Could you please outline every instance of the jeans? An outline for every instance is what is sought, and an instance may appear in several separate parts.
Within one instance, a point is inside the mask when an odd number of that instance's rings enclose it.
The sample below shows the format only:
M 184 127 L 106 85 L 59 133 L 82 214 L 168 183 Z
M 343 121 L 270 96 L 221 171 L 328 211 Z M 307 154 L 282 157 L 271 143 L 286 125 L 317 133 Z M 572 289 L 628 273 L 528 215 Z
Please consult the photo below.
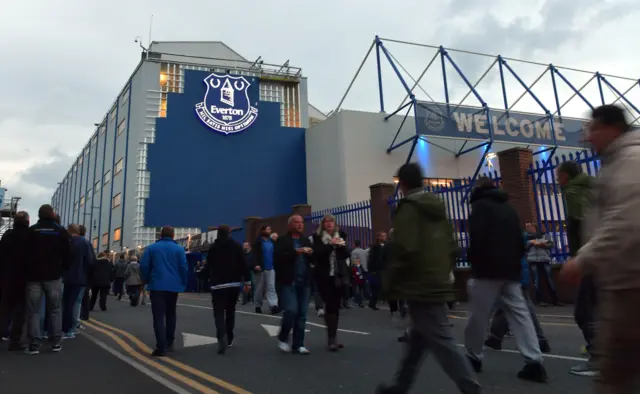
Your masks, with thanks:
M 152 310 L 154 331 L 156 339 L 156 350 L 165 351 L 174 344 L 175 337 L 175 332 L 177 321 L 176 313 L 178 293 L 174 292 L 158 291 L 150 291 L 150 298 Z
M 127 288 L 128 295 L 130 300 L 130 305 L 135 308 L 138 304 L 140 299 L 141 290 L 143 285 L 128 285 Z
M 360 283 L 358 284 L 354 284 L 353 287 L 353 293 L 355 301 L 357 305 L 362 306 L 365 292 L 365 285 L 364 283 Z
M 294 350 L 304 346 L 304 339 L 310 293 L 309 286 L 283 285 L 281 290 L 283 314 L 281 324 L 281 329 L 278 337 L 281 342 L 288 342 L 289 333 L 293 330 L 293 341 L 292 346 Z
M 226 339 L 228 343 L 232 343 L 234 338 L 235 317 L 236 305 L 240 290 L 239 288 L 224 288 L 212 291 L 212 300 L 213 310 L 218 342 L 222 342 Z
M 64 288 L 62 298 L 62 332 L 66 334 L 71 334 L 77 317 L 75 312 L 78 298 L 81 293 L 82 286 L 74 285 L 65 285 Z
M 62 283 L 61 279 L 43 282 L 28 282 L 26 289 L 27 315 L 28 321 L 28 334 L 30 345 L 36 346 L 40 345 L 41 333 L 40 326 L 41 322 L 40 318 L 41 314 L 43 295 L 49 310 L 49 325 L 48 323 L 49 336 L 55 344 L 60 344 L 62 337 L 62 315 L 61 311 Z
M 80 291 L 76 300 L 76 303 L 74 307 L 73 320 L 72 332 L 77 332 L 81 319 L 81 313 L 86 287 L 80 287 Z
M 447 308 L 445 304 L 434 304 L 410 302 L 408 306 L 408 311 L 411 322 L 405 354 L 396 377 L 394 387 L 397 393 L 408 393 L 415 379 L 420 364 L 427 352 L 433 353 L 443 370 L 456 384 L 460 392 L 464 394 L 481 394 L 481 387 L 469 362 L 458 348 L 452 331 L 452 325 L 447 318 Z
M 497 304 L 504 310 L 509 325 L 514 335 L 518 349 L 524 358 L 526 363 L 541 364 L 543 360 L 541 351 L 532 320 L 532 316 L 527 307 L 522 291 L 520 283 L 515 281 L 482 279 L 472 279 L 468 280 L 469 308 L 470 312 L 465 332 L 465 346 L 470 357 L 481 362 L 483 358 L 483 348 L 486 336 L 487 324 Z
M 255 277 L 256 287 L 254 295 L 254 306 L 257 308 L 261 308 L 266 294 L 267 301 L 270 308 L 274 308 L 278 306 L 278 298 L 276 288 L 275 270 L 266 270 L 259 273 L 255 273 Z
M 543 289 L 541 284 L 541 280 L 545 279 L 544 280 L 552 302 L 554 304 L 558 303 L 558 298 L 554 282 L 552 276 L 552 268 L 549 262 L 530 262 L 531 270 L 533 277 L 534 284 L 536 291 L 536 302 L 539 303 L 544 299 L 543 294 Z

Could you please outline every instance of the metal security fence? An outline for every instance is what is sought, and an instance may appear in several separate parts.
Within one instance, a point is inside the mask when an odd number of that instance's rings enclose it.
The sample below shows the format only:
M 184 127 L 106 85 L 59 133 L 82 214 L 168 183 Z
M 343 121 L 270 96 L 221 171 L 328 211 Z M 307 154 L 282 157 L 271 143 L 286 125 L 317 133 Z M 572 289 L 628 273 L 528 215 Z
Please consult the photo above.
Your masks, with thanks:
M 314 212 L 309 216 L 305 218 L 305 234 L 310 237 L 317 229 L 320 224 L 322 217 L 328 213 L 336 217 L 336 221 L 341 230 L 347 234 L 349 244 L 352 245 L 354 240 L 360 240 L 364 249 L 373 243 L 373 238 L 371 215 L 371 200 L 366 200 L 360 202 Z
M 536 218 L 539 229 L 552 236 L 555 244 L 550 253 L 557 263 L 565 262 L 569 253 L 566 229 L 566 203 L 562 195 L 561 188 L 557 181 L 556 169 L 563 163 L 569 161 L 574 161 L 581 165 L 584 173 L 593 176 L 597 175 L 600 169 L 600 161 L 597 155 L 589 151 L 582 151 L 575 154 L 556 156 L 550 162 L 535 161 L 528 172 L 533 188 L 535 204 Z
M 467 249 L 469 245 L 468 228 L 468 221 L 470 210 L 470 204 L 469 202 L 472 185 L 472 178 L 468 177 L 454 180 L 450 182 L 440 185 L 429 185 L 424 188 L 422 192 L 429 192 L 435 194 L 444 204 L 446 208 L 448 218 L 454 229 L 456 240 L 461 250 L 461 257 L 457 265 L 460 268 L 469 267 L 466 256 Z M 393 215 L 397 207 L 398 202 L 404 197 L 399 190 L 397 196 L 389 199 L 391 215 Z M 501 178 L 497 171 L 493 171 L 480 175 L 489 178 L 498 184 L 501 184 Z

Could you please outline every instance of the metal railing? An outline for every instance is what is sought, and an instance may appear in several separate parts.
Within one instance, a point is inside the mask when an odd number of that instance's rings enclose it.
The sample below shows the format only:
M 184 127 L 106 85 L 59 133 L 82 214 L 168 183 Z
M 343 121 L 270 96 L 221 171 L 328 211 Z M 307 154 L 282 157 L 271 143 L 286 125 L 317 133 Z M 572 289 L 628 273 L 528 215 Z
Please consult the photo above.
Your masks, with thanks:
M 349 245 L 353 245 L 353 241 L 359 240 L 363 248 L 366 248 L 373 243 L 374 238 L 372 229 L 371 212 L 371 200 L 366 200 L 360 202 L 314 212 L 309 216 L 305 217 L 305 235 L 310 236 L 316 232 L 319 225 L 323 217 L 328 214 L 335 216 L 336 222 L 340 229 L 347 234 Z

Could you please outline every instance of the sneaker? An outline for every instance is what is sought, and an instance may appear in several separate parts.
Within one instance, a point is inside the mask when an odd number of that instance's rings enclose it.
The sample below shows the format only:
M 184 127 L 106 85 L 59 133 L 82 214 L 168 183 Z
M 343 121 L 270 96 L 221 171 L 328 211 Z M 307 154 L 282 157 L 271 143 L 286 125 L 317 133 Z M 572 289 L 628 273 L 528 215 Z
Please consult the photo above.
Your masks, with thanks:
M 574 375 L 581 376 L 590 377 L 594 377 L 599 375 L 599 371 L 596 370 L 591 363 L 587 361 L 587 362 L 578 365 L 573 367 L 570 369 L 570 373 Z
M 158 349 L 155 349 L 152 353 L 151 355 L 155 357 L 164 357 L 166 356 L 166 352 L 162 350 Z
M 522 380 L 525 380 L 533 382 L 542 383 L 547 383 L 547 374 L 545 369 L 543 365 L 538 363 L 533 364 L 526 364 L 522 370 L 517 374 L 517 377 Z
M 502 350 L 502 345 L 501 341 L 496 338 L 492 336 L 490 336 L 484 343 L 484 345 L 488 347 L 498 351 Z
M 513 333 L 509 330 L 505 335 L 505 337 L 513 338 L 514 337 Z
M 167 346 L 166 353 L 171 353 L 175 351 L 174 345 L 172 344 Z
M 539 341 L 539 346 L 542 353 L 550 353 L 551 351 L 550 344 L 549 346 L 548 340 L 544 339 Z
M 295 350 L 295 352 L 301 355 L 309 355 L 311 353 L 306 347 L 302 346 Z
M 228 344 L 228 346 L 229 348 L 233 347 L 234 343 L 234 339 L 231 339 Z
M 1 338 L 2 342 L 7 342 L 11 339 L 8 337 L 2 336 L 4 337 Z
M 292 351 L 291 347 L 288 343 L 280 341 L 278 343 L 278 347 L 282 352 L 289 353 Z
M 271 308 L 271 314 L 274 315 L 278 314 L 282 311 L 281 310 L 278 306 L 274 306 L 276 307 Z
M 217 353 L 221 355 L 225 354 L 228 347 L 228 342 L 226 338 L 222 338 L 218 343 L 218 349 Z
M 255 313 L 260 314 L 262 314 L 262 311 L 260 307 L 256 307 L 255 309 Z
M 586 345 L 582 345 L 581 349 L 580 350 L 581 355 L 588 356 L 589 354 L 588 349 L 587 351 L 587 347 Z
M 55 352 L 59 352 L 63 349 L 62 348 L 60 344 L 54 344 L 52 347 L 52 351 Z
M 26 349 L 25 350 L 25 354 L 31 355 L 35 355 L 39 354 L 39 346 L 35 345 L 31 345 Z
M 65 334 L 64 333 L 63 338 L 64 340 L 73 339 L 77 338 L 76 337 L 74 333 L 70 332 Z
M 325 312 L 323 308 L 321 308 L 317 310 L 317 317 L 323 317 L 325 314 Z

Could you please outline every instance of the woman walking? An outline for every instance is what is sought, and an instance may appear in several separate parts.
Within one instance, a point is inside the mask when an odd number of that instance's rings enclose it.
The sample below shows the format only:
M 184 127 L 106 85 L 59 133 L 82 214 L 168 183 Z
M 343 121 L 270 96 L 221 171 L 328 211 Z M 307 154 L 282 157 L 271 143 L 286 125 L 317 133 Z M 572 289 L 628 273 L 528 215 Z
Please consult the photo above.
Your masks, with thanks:
M 135 308 L 139 303 L 143 282 L 141 278 L 140 267 L 138 260 L 136 256 L 132 256 L 130 262 L 127 266 L 125 273 L 125 282 L 130 301 L 130 305 Z
M 323 298 L 325 309 L 325 321 L 327 326 L 328 344 L 328 350 L 335 352 L 345 346 L 336 341 L 340 307 L 345 289 L 349 282 L 349 273 L 347 265 L 349 254 L 346 242 L 346 233 L 339 231 L 334 215 L 325 215 L 322 219 L 317 231 L 313 236 L 313 253 L 315 264 L 314 273 L 318 290 Z

